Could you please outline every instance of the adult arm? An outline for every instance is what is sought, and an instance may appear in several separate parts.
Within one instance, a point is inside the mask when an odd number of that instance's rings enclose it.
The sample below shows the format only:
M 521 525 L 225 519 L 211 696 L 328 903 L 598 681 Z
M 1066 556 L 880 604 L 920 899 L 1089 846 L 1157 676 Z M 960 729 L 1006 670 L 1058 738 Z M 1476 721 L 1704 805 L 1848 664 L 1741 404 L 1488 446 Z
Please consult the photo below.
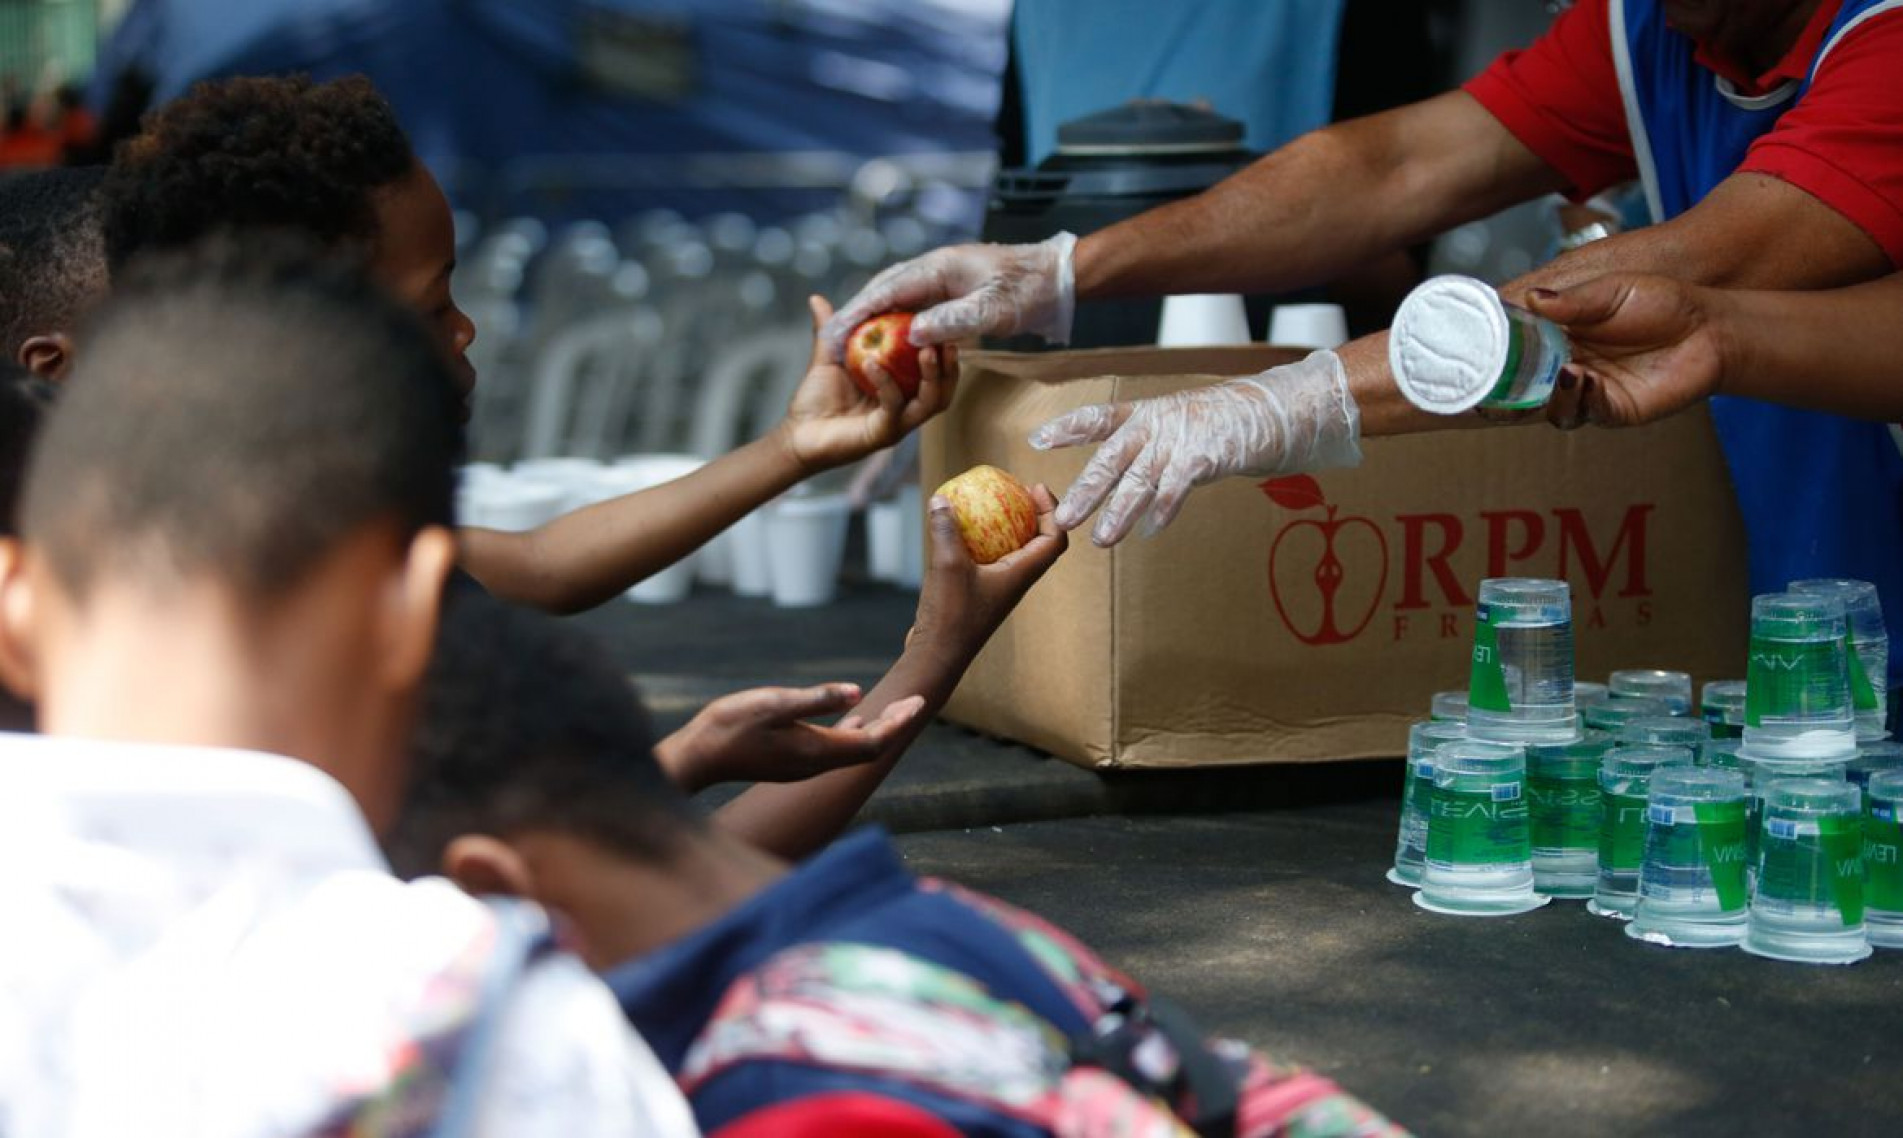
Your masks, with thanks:
M 1894 423 L 1903 417 L 1903 274 L 1844 289 L 1808 292 L 1712 289 L 1657 276 L 1616 274 L 1559 291 L 1537 291 L 1528 297 L 1531 308 L 1565 326 L 1575 355 L 1569 371 L 1585 421 L 1614 427 L 1652 421 L 1714 394 L 1736 395 L 1807 409 Z

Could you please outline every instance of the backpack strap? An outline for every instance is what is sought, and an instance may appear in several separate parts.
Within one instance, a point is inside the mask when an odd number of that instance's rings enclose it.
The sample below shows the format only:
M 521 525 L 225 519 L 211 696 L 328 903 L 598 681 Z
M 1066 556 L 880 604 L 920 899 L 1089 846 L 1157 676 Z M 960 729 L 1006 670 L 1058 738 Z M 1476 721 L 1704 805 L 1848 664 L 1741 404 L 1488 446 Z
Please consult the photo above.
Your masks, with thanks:
M 483 899 L 493 918 L 495 937 L 473 1011 L 454 1063 L 447 1093 L 429 1138 L 470 1138 L 477 1133 L 483 1093 L 488 1087 L 502 1022 L 509 1002 L 530 967 L 556 949 L 547 914 L 536 905 L 510 898 L 493 897 Z

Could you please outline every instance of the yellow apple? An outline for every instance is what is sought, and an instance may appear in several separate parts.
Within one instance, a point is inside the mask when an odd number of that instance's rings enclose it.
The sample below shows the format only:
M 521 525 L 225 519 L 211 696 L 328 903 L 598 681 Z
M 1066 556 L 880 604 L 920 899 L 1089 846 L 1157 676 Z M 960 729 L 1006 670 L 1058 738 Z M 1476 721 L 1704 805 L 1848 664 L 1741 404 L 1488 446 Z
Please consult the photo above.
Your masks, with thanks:
M 963 542 L 975 563 L 990 564 L 1027 545 L 1038 533 L 1037 509 L 1030 492 L 1022 482 L 1003 470 L 987 465 L 979 465 L 951 479 L 938 488 L 936 495 L 950 500 Z

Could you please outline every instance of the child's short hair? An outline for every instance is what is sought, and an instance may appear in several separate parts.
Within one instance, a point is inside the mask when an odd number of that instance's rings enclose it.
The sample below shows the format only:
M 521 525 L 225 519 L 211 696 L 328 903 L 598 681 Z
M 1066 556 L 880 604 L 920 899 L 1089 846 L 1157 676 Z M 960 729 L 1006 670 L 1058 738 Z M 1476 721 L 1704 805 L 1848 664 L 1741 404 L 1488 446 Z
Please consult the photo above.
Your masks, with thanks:
M 533 831 L 564 832 L 640 861 L 667 860 L 681 836 L 703 825 L 697 811 L 656 764 L 651 723 L 630 681 L 595 642 L 576 627 L 469 590 L 453 595 L 446 610 L 416 738 L 411 798 L 388 846 L 396 870 L 410 876 L 437 872 L 449 841 L 462 834 L 511 835 Z
M 0 538 L 18 534 L 18 513 L 28 459 L 49 405 L 51 387 L 10 360 L 0 360 Z
M 106 275 L 98 193 L 105 174 L 104 167 L 78 167 L 25 173 L 0 180 L 0 359 L 16 361 L 23 342 L 35 335 L 71 331 L 82 309 L 105 291 Z
M 456 383 L 435 340 L 408 310 L 384 296 L 355 269 L 295 242 L 253 236 L 244 243 L 226 238 L 136 267 L 85 326 L 86 349 L 48 419 L 29 470 L 21 529 L 43 551 L 62 586 L 79 596 L 105 571 L 160 585 L 198 576 L 220 579 L 251 599 L 266 600 L 295 585 L 343 540 L 371 523 L 388 522 L 408 537 L 424 527 L 451 524 L 454 466 L 459 454 Z
M 198 84 L 186 95 L 147 116 L 142 134 L 121 146 L 103 190 L 106 257 L 115 272 L 141 251 L 184 246 L 224 228 L 271 228 L 292 230 L 331 248 L 351 241 L 369 243 L 376 234 L 375 193 L 405 178 L 415 166 L 415 155 L 388 102 L 362 75 L 321 83 L 300 77 L 236 77 Z

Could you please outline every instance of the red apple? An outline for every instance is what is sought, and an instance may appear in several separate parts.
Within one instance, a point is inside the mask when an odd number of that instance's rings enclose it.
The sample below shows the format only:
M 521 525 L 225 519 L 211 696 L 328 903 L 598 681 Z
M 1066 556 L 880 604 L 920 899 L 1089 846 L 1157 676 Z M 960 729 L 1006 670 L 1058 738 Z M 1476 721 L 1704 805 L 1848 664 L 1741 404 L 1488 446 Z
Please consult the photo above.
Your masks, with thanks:
M 849 336 L 846 347 L 846 368 L 854 384 L 867 395 L 876 398 L 877 390 L 868 374 L 867 365 L 874 362 L 891 377 L 905 398 L 910 399 L 916 395 L 921 379 L 919 350 L 910 343 L 909 334 L 913 319 L 912 313 L 898 312 L 877 316 L 858 325 Z
M 975 563 L 991 564 L 1029 543 L 1038 533 L 1037 508 L 1031 494 L 1024 484 L 1007 472 L 988 465 L 978 465 L 938 487 L 936 494 L 950 500 L 963 542 Z

